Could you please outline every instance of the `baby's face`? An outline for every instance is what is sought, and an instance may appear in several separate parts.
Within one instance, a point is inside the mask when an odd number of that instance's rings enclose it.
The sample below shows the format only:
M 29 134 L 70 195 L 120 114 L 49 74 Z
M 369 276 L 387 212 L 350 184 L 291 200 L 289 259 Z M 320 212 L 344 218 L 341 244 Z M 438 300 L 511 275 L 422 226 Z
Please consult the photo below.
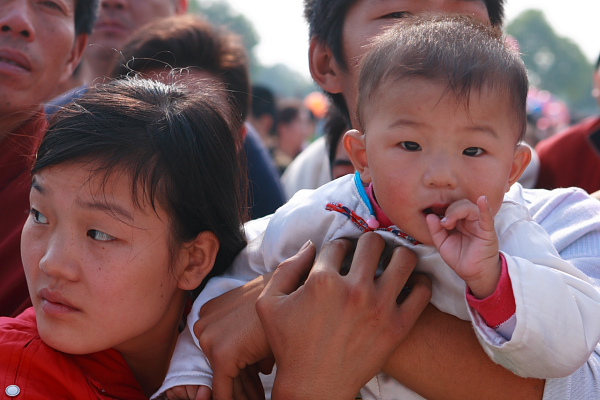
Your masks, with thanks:
M 374 93 L 374 100 L 366 109 L 364 121 L 367 165 L 362 175 L 373 183 L 375 195 L 379 204 L 393 223 L 401 229 L 423 243 L 432 243 L 425 220 L 426 215 L 430 213 L 443 216 L 448 205 L 460 199 L 467 199 L 474 203 L 482 195 L 487 196 L 494 215 L 499 210 L 505 193 L 518 178 L 521 170 L 514 165 L 518 135 L 518 122 L 507 96 L 493 91 L 472 92 L 469 103 L 457 102 L 452 95 L 444 95 L 445 86 L 419 78 L 398 81 Z

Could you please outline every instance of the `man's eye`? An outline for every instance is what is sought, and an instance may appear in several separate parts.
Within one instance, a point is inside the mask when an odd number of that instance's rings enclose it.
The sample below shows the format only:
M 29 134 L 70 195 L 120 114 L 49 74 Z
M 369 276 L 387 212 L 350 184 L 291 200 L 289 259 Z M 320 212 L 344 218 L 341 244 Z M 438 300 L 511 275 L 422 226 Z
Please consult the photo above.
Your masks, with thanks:
M 484 152 L 485 151 L 481 148 L 477 147 L 469 147 L 463 151 L 463 154 L 472 157 L 474 157 L 482 155 Z
M 33 217 L 34 222 L 40 224 L 48 224 L 48 220 L 47 219 L 44 215 L 37 210 L 33 208 L 31 208 L 30 211 L 30 213 Z
M 97 230 L 92 229 L 87 232 L 87 235 L 91 238 L 95 240 L 102 241 L 111 241 L 116 239 L 116 238 L 110 235 L 98 230 Z
M 50 0 L 43 0 L 45 1 L 41 1 L 41 4 L 46 7 L 54 10 L 59 11 L 64 13 L 63 7 L 58 2 Z
M 420 151 L 421 149 L 421 147 L 418 143 L 410 141 L 405 141 L 400 143 L 401 147 L 408 151 Z
M 397 12 L 390 13 L 382 17 L 385 18 L 396 19 L 400 19 L 408 17 L 412 15 L 410 12 L 403 11 Z

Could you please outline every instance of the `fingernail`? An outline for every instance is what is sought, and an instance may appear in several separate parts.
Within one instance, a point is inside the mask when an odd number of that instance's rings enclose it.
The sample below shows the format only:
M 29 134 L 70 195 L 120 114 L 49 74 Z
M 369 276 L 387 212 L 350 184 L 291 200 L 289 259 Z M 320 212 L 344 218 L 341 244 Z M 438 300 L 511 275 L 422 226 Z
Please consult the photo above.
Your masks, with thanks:
M 447 224 L 447 218 L 445 217 L 441 219 L 441 223 L 445 224 L 446 222 Z
M 301 252 L 307 248 L 312 244 L 311 240 L 308 240 L 300 249 L 298 252 L 299 253 Z

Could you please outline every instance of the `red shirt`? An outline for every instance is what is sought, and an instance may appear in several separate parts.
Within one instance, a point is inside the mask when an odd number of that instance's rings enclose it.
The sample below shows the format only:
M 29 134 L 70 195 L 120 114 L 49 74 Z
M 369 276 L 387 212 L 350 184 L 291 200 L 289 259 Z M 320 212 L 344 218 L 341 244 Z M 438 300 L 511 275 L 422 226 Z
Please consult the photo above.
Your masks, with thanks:
M 590 135 L 600 130 L 600 117 L 594 117 L 585 120 L 579 124 L 573 126 L 564 131 L 538 143 L 536 148 L 540 161 L 540 169 L 536 188 L 550 189 L 575 186 L 582 188 L 590 194 L 600 189 L 600 152 L 594 148 L 590 139 Z
M 0 318 L 0 399 L 59 399 L 148 400 L 121 354 L 113 349 L 86 355 L 71 355 L 60 352 L 46 345 L 38 335 L 34 308 L 30 308 L 16 318 Z M 19 392 L 19 396 L 9 397 L 6 391 Z
M 45 115 L 41 112 L 37 117 L 27 122 L 9 136 L 0 141 L 0 287 L 0 316 L 13 316 L 18 314 L 31 304 L 21 260 L 20 247 L 20 240 L 22 228 L 28 215 L 29 203 L 29 195 L 31 182 L 30 171 L 35 150 L 47 127 Z

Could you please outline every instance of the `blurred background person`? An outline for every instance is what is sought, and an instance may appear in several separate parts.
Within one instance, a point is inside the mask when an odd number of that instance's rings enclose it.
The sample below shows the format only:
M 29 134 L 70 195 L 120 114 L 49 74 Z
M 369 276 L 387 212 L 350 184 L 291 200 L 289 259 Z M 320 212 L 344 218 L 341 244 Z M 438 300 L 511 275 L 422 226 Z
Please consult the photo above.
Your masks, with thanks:
M 213 79 L 224 85 L 231 100 L 244 120 L 250 111 L 250 88 L 249 63 L 246 51 L 239 36 L 223 28 L 218 28 L 202 18 L 192 15 L 176 15 L 171 17 L 155 21 L 138 30 L 123 47 L 122 54 L 125 63 L 117 62 L 111 74 L 112 78 L 140 72 L 149 78 L 160 79 L 173 77 L 172 69 L 183 69 L 180 74 L 182 80 L 187 76 Z M 240 134 L 245 136 L 244 145 L 245 155 L 248 165 L 250 218 L 255 219 L 272 213 L 285 202 L 278 174 L 266 148 L 258 135 L 250 125 L 246 124 Z
M 536 187 L 546 189 L 575 186 L 580 187 L 590 193 L 600 190 L 600 115 L 596 115 L 587 118 L 581 122 L 538 143 L 536 148 L 540 161 L 540 169 Z M 593 78 L 594 86 L 592 92 L 593 97 L 600 103 L 600 56 L 596 63 Z
M 272 90 L 265 86 L 261 85 L 252 85 L 251 111 L 248 116 L 247 121 L 259 134 L 265 145 L 269 146 L 271 140 L 275 132 L 277 113 L 276 99 Z
M 301 99 L 283 99 L 278 102 L 277 109 L 277 120 L 275 140 L 271 147 L 271 153 L 280 173 L 283 173 L 287 167 L 305 147 L 314 132 L 315 125 L 310 112 L 304 105 Z

